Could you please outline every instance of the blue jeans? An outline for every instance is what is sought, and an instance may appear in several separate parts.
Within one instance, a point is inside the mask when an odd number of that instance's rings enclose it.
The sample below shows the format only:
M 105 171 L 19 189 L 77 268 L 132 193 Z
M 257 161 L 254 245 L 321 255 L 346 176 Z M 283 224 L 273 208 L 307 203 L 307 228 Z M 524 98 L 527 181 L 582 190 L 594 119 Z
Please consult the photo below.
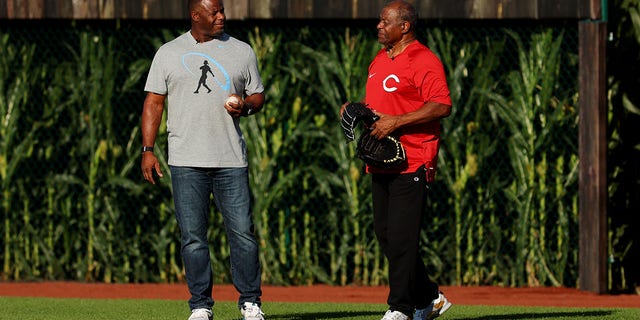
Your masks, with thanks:
M 191 296 L 189 303 L 191 309 L 212 307 L 214 303 L 212 295 L 213 281 L 209 245 L 207 236 L 209 225 L 211 194 L 213 194 L 216 206 L 222 214 L 229 245 L 232 279 L 235 287 L 240 294 L 239 306 L 246 302 L 254 302 L 260 305 L 261 289 L 261 269 L 258 253 L 258 246 L 255 235 L 251 211 L 251 200 L 248 179 L 248 168 L 199 168 L 171 166 L 173 193 L 177 220 L 181 233 L 181 252 L 184 263 L 187 282 Z

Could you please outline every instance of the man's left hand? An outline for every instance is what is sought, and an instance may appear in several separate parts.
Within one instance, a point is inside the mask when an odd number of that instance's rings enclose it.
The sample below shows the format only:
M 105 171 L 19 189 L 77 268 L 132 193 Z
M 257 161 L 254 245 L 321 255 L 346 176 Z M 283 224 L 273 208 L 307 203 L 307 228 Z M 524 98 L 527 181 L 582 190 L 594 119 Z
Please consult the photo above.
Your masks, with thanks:
M 243 113 L 245 103 L 241 97 L 235 94 L 231 94 L 225 103 L 224 107 L 231 116 L 235 118 L 240 116 L 244 114 Z M 231 98 L 233 97 L 237 98 L 235 99 Z

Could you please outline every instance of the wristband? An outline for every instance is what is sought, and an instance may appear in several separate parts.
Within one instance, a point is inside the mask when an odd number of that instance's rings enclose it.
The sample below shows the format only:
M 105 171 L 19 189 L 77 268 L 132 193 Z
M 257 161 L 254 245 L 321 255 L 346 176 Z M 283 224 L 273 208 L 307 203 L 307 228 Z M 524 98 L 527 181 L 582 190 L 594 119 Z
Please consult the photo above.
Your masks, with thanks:
M 143 146 L 141 150 L 141 153 L 148 152 L 153 152 L 154 147 L 152 146 Z

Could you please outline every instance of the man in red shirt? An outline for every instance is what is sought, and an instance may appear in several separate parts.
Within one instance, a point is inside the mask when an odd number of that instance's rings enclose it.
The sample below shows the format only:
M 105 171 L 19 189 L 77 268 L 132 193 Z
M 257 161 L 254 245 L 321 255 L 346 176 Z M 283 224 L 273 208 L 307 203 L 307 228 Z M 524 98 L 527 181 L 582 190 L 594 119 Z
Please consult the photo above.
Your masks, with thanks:
M 372 173 L 372 192 L 375 234 L 389 262 L 389 280 L 390 292 L 388 298 L 389 309 L 381 320 L 435 319 L 452 305 L 439 290 L 438 285 L 430 280 L 419 252 L 420 223 L 425 210 L 428 185 L 434 178 L 440 138 L 440 120 L 451 113 L 451 100 L 442 63 L 434 53 L 415 38 L 415 29 L 418 18 L 414 7 L 406 1 L 392 1 L 382 9 L 377 27 L 379 42 L 384 46 L 370 64 L 364 102 L 381 118 L 371 126 L 371 134 L 379 139 L 389 135 L 399 138 L 406 151 L 407 162 L 392 168 L 378 168 L 367 164 L 367 172 Z

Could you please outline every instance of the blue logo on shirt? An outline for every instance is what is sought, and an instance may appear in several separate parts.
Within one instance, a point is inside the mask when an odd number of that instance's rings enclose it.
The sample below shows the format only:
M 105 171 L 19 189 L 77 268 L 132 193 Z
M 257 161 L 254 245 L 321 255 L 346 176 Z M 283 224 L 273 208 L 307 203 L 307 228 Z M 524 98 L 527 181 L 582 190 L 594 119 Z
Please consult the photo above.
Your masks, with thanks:
M 196 52 L 191 52 L 182 56 L 182 63 L 186 70 L 193 75 L 199 79 L 198 86 L 195 93 L 198 93 L 201 85 L 208 89 L 210 93 L 211 89 L 206 85 L 207 75 L 209 72 L 212 76 L 213 74 L 210 67 L 208 62 L 211 62 L 223 75 L 225 79 L 225 83 L 220 82 L 217 77 L 213 77 L 214 81 L 218 84 L 219 87 L 225 91 L 230 91 L 231 85 L 231 81 L 229 75 L 222 65 L 210 56 L 202 53 Z M 187 63 L 187 59 L 192 56 L 200 57 L 205 59 L 203 63 L 198 63 L 199 67 L 198 68 L 199 71 L 192 70 Z

